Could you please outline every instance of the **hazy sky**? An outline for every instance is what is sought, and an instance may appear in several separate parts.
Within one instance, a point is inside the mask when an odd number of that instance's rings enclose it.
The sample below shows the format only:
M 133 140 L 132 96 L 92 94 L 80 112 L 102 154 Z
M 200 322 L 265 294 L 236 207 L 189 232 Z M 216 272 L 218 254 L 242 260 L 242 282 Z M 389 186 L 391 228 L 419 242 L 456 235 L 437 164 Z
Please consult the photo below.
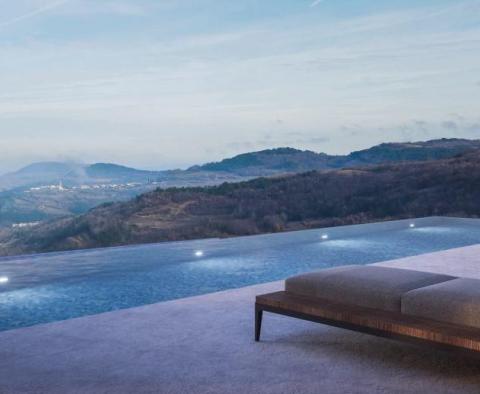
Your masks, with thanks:
M 386 141 L 420 140 L 448 136 L 480 138 L 480 1 L 441 0 L 57 0 L 0 0 L 0 171 L 10 170 L 29 162 L 43 160 L 109 161 L 147 168 L 169 168 L 215 160 L 242 152 L 278 146 L 288 146 L 332 153 L 344 153 Z

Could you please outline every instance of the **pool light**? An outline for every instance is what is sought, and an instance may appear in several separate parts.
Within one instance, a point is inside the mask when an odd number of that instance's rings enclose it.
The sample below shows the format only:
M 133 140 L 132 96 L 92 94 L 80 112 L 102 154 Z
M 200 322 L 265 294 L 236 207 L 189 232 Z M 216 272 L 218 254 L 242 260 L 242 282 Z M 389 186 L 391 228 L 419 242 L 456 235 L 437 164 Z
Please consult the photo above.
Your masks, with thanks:
M 204 252 L 200 250 L 196 250 L 198 251 L 194 251 L 196 252 L 194 253 L 196 257 L 202 257 L 204 254 Z
M 415 224 L 414 223 L 410 223 L 409 226 L 411 228 L 415 228 Z
M 9 280 L 10 279 L 6 276 L 0 276 L 0 284 L 6 284 Z
M 322 234 L 321 237 L 322 240 L 328 240 L 329 238 L 328 234 Z

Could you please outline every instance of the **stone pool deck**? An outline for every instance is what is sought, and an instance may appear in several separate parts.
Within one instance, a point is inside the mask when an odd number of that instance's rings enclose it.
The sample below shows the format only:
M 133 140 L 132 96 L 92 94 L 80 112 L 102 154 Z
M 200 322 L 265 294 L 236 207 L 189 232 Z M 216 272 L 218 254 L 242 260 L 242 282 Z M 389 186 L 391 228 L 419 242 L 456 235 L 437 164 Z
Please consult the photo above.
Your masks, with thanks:
M 280 289 L 282 282 L 275 282 L 250 287 L 86 317 L 0 333 L 0 393 L 321 393 L 480 393 L 480 363 L 474 360 L 451 356 L 406 344 L 294 319 L 265 314 L 261 343 L 253 342 L 253 304 L 255 295 Z M 480 245 L 381 263 L 379 265 L 407 268 L 480 278 Z

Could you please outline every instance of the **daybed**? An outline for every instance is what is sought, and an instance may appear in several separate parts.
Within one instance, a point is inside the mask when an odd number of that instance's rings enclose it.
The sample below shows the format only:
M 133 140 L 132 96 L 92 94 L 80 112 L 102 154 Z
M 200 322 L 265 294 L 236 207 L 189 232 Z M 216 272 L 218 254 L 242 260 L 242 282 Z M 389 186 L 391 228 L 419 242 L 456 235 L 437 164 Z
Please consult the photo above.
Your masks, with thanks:
M 474 354 L 480 354 L 480 280 L 462 278 L 418 271 L 374 266 L 343 266 L 295 276 L 287 279 L 284 291 L 256 296 L 255 308 L 255 340 L 259 342 L 263 312 L 270 312 L 385 337 L 406 340 Z

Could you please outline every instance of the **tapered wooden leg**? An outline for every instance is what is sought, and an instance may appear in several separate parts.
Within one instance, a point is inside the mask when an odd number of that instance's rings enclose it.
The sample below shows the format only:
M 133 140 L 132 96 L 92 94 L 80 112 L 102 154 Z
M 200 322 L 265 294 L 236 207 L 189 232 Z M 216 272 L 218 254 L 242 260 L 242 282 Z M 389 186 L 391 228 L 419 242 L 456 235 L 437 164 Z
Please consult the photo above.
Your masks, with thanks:
M 257 305 L 255 305 L 255 341 L 257 341 L 257 343 L 260 339 L 261 327 L 263 314 L 263 310 Z

